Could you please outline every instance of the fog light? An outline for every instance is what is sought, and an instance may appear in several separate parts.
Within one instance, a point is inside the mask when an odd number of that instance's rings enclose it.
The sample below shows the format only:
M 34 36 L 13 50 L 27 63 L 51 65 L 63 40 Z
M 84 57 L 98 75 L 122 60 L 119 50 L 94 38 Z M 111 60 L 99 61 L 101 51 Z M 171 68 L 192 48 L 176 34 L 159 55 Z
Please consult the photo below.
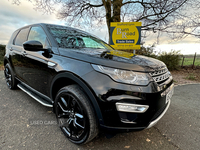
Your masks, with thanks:
M 126 103 L 116 103 L 116 107 L 118 111 L 125 112 L 131 112 L 138 113 L 142 113 L 146 112 L 146 110 L 150 107 L 147 105 L 141 105 Z

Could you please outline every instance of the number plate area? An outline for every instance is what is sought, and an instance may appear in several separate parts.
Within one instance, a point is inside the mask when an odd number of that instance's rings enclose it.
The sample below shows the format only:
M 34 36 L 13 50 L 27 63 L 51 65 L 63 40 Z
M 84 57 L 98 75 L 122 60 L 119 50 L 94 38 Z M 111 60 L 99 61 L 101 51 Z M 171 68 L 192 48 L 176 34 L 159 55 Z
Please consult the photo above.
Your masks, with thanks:
M 173 84 L 162 93 L 161 94 L 162 97 L 166 95 L 166 103 L 168 103 L 172 97 L 174 93 L 174 84 Z
M 174 91 L 174 87 L 173 87 L 166 96 L 166 103 L 170 102 L 168 101 L 171 100 L 172 95 L 173 97 Z

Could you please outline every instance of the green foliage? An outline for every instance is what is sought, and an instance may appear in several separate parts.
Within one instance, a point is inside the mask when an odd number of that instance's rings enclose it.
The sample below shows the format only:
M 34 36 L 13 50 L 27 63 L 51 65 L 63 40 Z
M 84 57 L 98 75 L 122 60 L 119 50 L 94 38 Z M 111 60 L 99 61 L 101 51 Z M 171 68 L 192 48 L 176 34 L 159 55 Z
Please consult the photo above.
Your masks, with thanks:
M 0 43 L 0 66 L 4 65 L 3 64 L 3 59 L 5 58 L 3 58 L 5 54 L 5 45 L 1 45 Z
M 164 62 L 167 66 L 169 70 L 178 70 L 180 66 L 179 63 L 180 65 L 180 59 L 181 61 L 180 57 L 181 57 L 180 51 L 171 50 L 171 52 L 163 52 L 158 55 L 157 58 L 158 59 Z
M 5 50 L 5 45 L 0 44 L 0 50 Z

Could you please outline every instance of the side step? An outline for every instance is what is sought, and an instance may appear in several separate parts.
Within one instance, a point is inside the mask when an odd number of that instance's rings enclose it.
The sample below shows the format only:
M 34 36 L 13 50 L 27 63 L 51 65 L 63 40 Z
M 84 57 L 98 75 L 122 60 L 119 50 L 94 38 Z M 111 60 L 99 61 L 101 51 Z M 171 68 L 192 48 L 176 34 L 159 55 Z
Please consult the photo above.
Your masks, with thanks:
M 53 107 L 53 105 L 49 102 L 47 101 L 43 98 L 33 92 L 23 85 L 19 83 L 17 86 L 23 91 L 29 95 L 34 99 L 43 105 L 49 107 Z

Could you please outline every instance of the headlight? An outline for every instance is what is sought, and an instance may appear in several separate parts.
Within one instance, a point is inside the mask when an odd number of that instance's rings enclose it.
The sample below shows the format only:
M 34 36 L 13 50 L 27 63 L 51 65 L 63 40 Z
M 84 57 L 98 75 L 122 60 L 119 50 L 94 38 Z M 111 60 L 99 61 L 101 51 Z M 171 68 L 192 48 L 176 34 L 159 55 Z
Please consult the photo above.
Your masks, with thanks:
M 149 74 L 136 72 L 124 70 L 114 68 L 106 67 L 98 65 L 96 65 L 92 64 L 92 66 L 95 70 L 103 73 L 108 75 L 115 81 L 123 83 L 139 85 L 146 85 L 148 84 L 150 79 L 148 75 Z

